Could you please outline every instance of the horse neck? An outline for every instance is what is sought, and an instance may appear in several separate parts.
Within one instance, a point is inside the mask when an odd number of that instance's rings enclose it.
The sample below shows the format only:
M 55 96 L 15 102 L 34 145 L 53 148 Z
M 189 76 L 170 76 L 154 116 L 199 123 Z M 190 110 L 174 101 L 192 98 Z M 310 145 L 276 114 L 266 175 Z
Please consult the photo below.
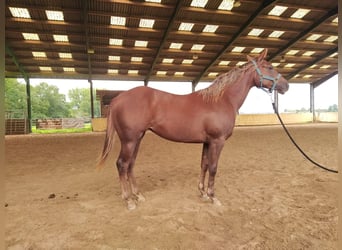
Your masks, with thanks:
M 237 112 L 242 105 L 246 98 L 248 94 L 250 89 L 254 86 L 253 80 L 254 70 L 252 69 L 248 69 L 239 76 L 235 82 L 227 86 L 227 88 L 224 94 L 223 98 L 231 104 L 234 108 L 236 112 Z

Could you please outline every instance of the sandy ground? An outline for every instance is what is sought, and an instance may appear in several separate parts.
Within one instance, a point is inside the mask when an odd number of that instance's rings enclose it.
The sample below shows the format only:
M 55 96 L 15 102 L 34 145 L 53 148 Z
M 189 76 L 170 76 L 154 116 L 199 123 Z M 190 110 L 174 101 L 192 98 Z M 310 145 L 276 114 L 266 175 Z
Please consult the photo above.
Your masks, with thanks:
M 6 242 L 7 249 L 171 249 L 320 249 L 337 249 L 337 194 L 338 176 L 316 168 L 301 156 L 278 126 L 262 127 L 238 127 L 226 144 L 221 156 L 216 181 L 216 194 L 223 204 L 221 208 L 200 199 L 197 187 L 200 165 L 201 145 L 176 143 L 164 140 L 151 133 L 147 134 L 142 143 L 135 168 L 138 184 L 146 199 L 135 211 L 128 211 L 120 196 L 120 187 L 114 163 L 119 145 L 118 140 L 104 170 L 95 171 L 95 161 L 103 145 L 104 133 L 46 135 L 6 136 Z M 306 152 L 321 163 L 333 167 L 337 167 L 337 124 L 332 124 L 291 126 L 289 129 Z

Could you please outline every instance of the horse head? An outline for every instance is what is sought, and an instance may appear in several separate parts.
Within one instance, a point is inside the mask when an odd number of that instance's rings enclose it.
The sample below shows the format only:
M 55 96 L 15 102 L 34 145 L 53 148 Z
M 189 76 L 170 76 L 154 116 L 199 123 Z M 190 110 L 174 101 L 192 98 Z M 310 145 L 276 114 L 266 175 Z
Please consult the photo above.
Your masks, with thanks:
M 276 71 L 272 65 L 272 64 L 265 60 L 265 59 L 267 55 L 267 49 L 265 49 L 257 58 L 253 58 L 249 56 L 247 56 L 248 61 L 253 63 L 254 65 L 256 74 L 254 74 L 254 80 L 255 86 L 259 87 L 257 88 L 268 89 L 270 93 L 271 92 L 276 89 L 279 93 L 283 94 L 289 89 L 289 85 L 287 81 L 281 74 Z

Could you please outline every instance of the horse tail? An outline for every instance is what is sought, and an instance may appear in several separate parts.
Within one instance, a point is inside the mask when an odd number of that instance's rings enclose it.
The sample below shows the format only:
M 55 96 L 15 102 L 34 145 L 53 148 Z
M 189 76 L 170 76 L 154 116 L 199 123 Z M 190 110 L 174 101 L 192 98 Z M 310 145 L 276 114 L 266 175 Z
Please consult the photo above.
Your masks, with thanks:
M 111 113 L 109 108 L 109 110 L 107 120 L 107 126 L 105 140 L 102 152 L 100 156 L 99 157 L 98 162 L 96 168 L 100 169 L 101 168 L 102 168 L 110 152 L 115 141 L 114 136 L 116 131 L 115 130 L 113 122 L 111 118 Z

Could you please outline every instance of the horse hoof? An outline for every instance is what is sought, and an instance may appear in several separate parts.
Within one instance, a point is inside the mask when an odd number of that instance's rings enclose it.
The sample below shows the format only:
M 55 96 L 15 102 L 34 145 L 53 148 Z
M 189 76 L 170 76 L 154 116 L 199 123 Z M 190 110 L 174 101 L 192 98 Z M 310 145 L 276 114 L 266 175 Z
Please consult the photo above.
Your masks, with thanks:
M 205 193 L 203 194 L 200 195 L 200 196 L 203 201 L 209 201 L 210 200 L 209 196 Z
M 217 206 L 222 206 L 222 204 L 217 198 L 213 197 L 212 200 L 213 204 Z
M 136 200 L 139 202 L 145 202 L 146 200 L 144 196 L 140 193 L 136 195 Z
M 127 209 L 130 210 L 130 211 L 135 209 L 136 207 L 136 203 L 132 200 L 128 200 L 127 203 Z

